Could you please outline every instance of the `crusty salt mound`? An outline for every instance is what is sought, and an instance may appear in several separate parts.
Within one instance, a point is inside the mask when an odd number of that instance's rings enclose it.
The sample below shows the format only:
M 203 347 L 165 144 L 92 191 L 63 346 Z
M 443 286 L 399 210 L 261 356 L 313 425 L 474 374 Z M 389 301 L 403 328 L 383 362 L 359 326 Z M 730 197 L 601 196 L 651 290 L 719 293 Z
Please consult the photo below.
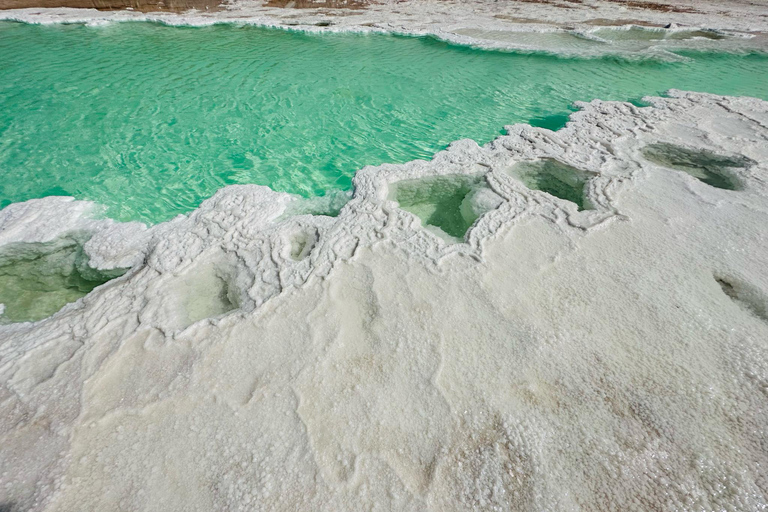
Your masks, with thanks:
M 44 320 L 0 325 L 0 510 L 153 510 L 760 510 L 768 507 L 768 269 L 768 102 L 671 91 L 669 98 L 651 98 L 649 107 L 598 101 L 583 105 L 560 132 L 518 125 L 487 146 L 459 140 L 432 160 L 365 168 L 356 175 L 354 195 L 335 217 L 315 214 L 297 198 L 255 186 L 226 187 L 191 214 L 151 228 L 99 219 L 94 204 L 53 197 L 9 206 L 0 213 L 0 253 L 9 269 L 16 253 L 78 239 L 89 268 L 102 274 L 127 270 Z

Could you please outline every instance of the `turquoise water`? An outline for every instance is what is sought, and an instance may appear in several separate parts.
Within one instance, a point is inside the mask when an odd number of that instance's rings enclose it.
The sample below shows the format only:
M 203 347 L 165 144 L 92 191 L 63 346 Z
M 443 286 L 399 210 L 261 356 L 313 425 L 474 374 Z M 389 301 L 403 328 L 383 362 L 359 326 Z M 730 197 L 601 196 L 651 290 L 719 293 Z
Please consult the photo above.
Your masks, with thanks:
M 223 25 L 201 28 L 176 28 L 147 23 L 121 23 L 98 28 L 79 25 L 37 26 L 0 22 L 0 205 L 50 195 L 68 195 L 105 204 L 112 218 L 155 223 L 189 211 L 226 184 L 254 183 L 305 196 L 321 195 L 332 189 L 349 189 L 355 171 L 365 165 L 428 158 L 454 140 L 469 137 L 483 144 L 501 133 L 504 125 L 523 121 L 555 128 L 561 125 L 572 101 L 600 99 L 628 100 L 674 88 L 768 98 L 768 55 L 688 53 L 686 62 L 561 58 L 549 55 L 484 51 L 447 44 L 431 38 L 344 34 L 315 35 L 249 27 Z

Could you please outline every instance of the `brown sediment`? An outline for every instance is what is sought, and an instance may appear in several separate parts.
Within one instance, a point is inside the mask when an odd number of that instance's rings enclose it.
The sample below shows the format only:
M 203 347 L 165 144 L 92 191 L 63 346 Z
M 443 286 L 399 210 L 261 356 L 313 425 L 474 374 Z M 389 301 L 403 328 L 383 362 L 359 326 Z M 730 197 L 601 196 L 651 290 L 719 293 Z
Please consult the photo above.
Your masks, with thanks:
M 55 8 L 59 7 L 80 8 L 89 8 L 101 10 L 120 10 L 129 8 L 141 12 L 182 12 L 194 9 L 205 11 L 213 11 L 221 9 L 222 1 L 218 0 L 0 0 L 0 10 L 28 8 Z
M 569 9 L 573 8 L 573 6 L 551 0 L 516 0 L 517 2 L 524 3 L 529 3 L 544 4 L 559 8 Z M 562 0 L 570 3 L 581 3 L 581 0 Z
M 608 27 L 613 26 L 631 25 L 658 28 L 663 28 L 664 24 L 650 22 L 634 19 L 616 19 L 598 18 L 582 21 L 583 24 L 595 26 L 604 26 Z
M 321 8 L 318 12 L 318 14 L 329 16 L 343 17 L 344 16 L 355 16 L 364 14 L 365 12 L 363 9 L 351 8 Z
M 699 13 L 700 11 L 688 6 L 679 6 L 651 1 L 639 0 L 604 0 L 607 2 L 619 4 L 630 8 L 651 10 L 663 12 L 682 13 Z M 584 5 L 582 0 L 514 0 L 520 3 L 533 3 L 550 5 L 554 7 L 565 8 L 573 8 L 574 6 L 567 4 L 573 4 Z M 593 6 L 585 5 L 585 7 L 596 8 Z
M 604 0 L 607 2 L 619 4 L 629 8 L 650 10 L 663 12 L 682 13 L 699 13 L 700 11 L 688 6 L 679 6 L 651 1 L 639 0 Z M 582 5 L 586 7 L 595 8 L 594 6 L 584 5 L 582 0 L 562 0 L 558 1 L 552 0 L 514 0 L 520 3 L 533 3 L 550 5 L 554 7 L 565 8 L 574 8 L 568 3 Z M 504 15 L 498 15 L 494 17 L 501 17 Z M 521 20 L 525 20 L 525 18 L 517 18 Z
M 577 22 L 580 24 L 595 26 L 620 26 L 631 25 L 647 27 L 663 28 L 664 24 L 651 22 L 635 19 L 621 19 L 595 18 Z M 551 25 L 561 27 L 571 25 L 559 22 L 530 18 L 519 17 L 501 14 L 496 14 L 494 18 L 519 24 L 538 24 Z
M 605 0 L 608 2 L 619 4 L 630 8 L 650 10 L 663 12 L 682 13 L 697 13 L 701 12 L 689 6 L 677 6 L 669 4 L 638 0 Z
M 560 25 L 561 23 L 550 22 L 543 20 L 539 20 L 532 18 L 519 17 L 502 14 L 496 14 L 493 18 L 501 19 L 506 21 L 510 21 L 514 23 L 527 24 L 555 24 Z
M 358 0 L 269 0 L 265 3 L 265 7 L 291 8 L 302 9 L 320 8 L 331 9 L 358 9 L 365 8 L 369 2 Z

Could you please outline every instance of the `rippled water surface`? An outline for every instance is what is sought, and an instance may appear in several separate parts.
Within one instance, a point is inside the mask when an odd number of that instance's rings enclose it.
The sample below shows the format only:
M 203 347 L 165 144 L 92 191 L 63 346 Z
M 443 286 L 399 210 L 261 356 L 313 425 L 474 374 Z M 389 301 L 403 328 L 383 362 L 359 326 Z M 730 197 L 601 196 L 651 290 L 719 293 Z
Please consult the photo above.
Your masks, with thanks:
M 626 100 L 675 88 L 768 98 L 768 55 L 688 53 L 686 62 L 560 58 L 548 55 L 494 52 L 454 46 L 428 38 L 343 34 L 314 35 L 256 28 L 223 25 L 201 28 L 177 28 L 145 23 L 121 23 L 98 28 L 79 25 L 40 26 L 0 22 L 0 205 L 48 195 L 69 195 L 106 204 L 110 216 L 122 220 L 161 221 L 190 210 L 225 184 L 254 183 L 308 196 L 349 188 L 355 171 L 364 165 L 427 158 L 455 139 L 472 138 L 483 144 L 502 132 L 502 126 L 522 121 L 557 128 L 575 100 L 607 99 Z

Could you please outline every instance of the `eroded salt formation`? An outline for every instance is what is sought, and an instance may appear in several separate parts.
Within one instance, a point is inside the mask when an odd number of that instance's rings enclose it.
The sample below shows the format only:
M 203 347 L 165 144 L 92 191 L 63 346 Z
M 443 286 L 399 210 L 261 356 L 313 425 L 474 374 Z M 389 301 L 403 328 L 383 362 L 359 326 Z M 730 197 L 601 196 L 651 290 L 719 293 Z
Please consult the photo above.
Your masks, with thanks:
M 672 91 L 670 98 L 650 98 L 651 107 L 599 101 L 584 105 L 558 133 L 517 124 L 484 148 L 465 139 L 427 161 L 364 168 L 355 176 L 355 194 L 335 217 L 304 214 L 297 198 L 256 186 L 225 187 L 190 215 L 151 228 L 92 219 L 93 205 L 54 197 L 10 206 L 0 212 L 0 243 L 51 243 L 73 232 L 89 235 L 84 248 L 94 269 L 132 268 L 46 320 L 0 326 L 0 506 L 10 510 L 466 510 L 759 510 L 768 507 L 765 434 L 768 415 L 768 242 L 764 236 L 768 212 L 768 102 Z M 680 168 L 680 155 L 717 155 L 737 181 L 739 190 L 716 188 Z M 559 177 L 570 167 L 582 174 L 566 190 L 582 190 L 585 209 L 530 175 L 532 171 Z M 451 219 L 471 225 L 463 238 L 429 229 L 435 204 Z M 414 215 L 397 205 L 404 184 L 417 187 L 400 199 L 418 206 Z

